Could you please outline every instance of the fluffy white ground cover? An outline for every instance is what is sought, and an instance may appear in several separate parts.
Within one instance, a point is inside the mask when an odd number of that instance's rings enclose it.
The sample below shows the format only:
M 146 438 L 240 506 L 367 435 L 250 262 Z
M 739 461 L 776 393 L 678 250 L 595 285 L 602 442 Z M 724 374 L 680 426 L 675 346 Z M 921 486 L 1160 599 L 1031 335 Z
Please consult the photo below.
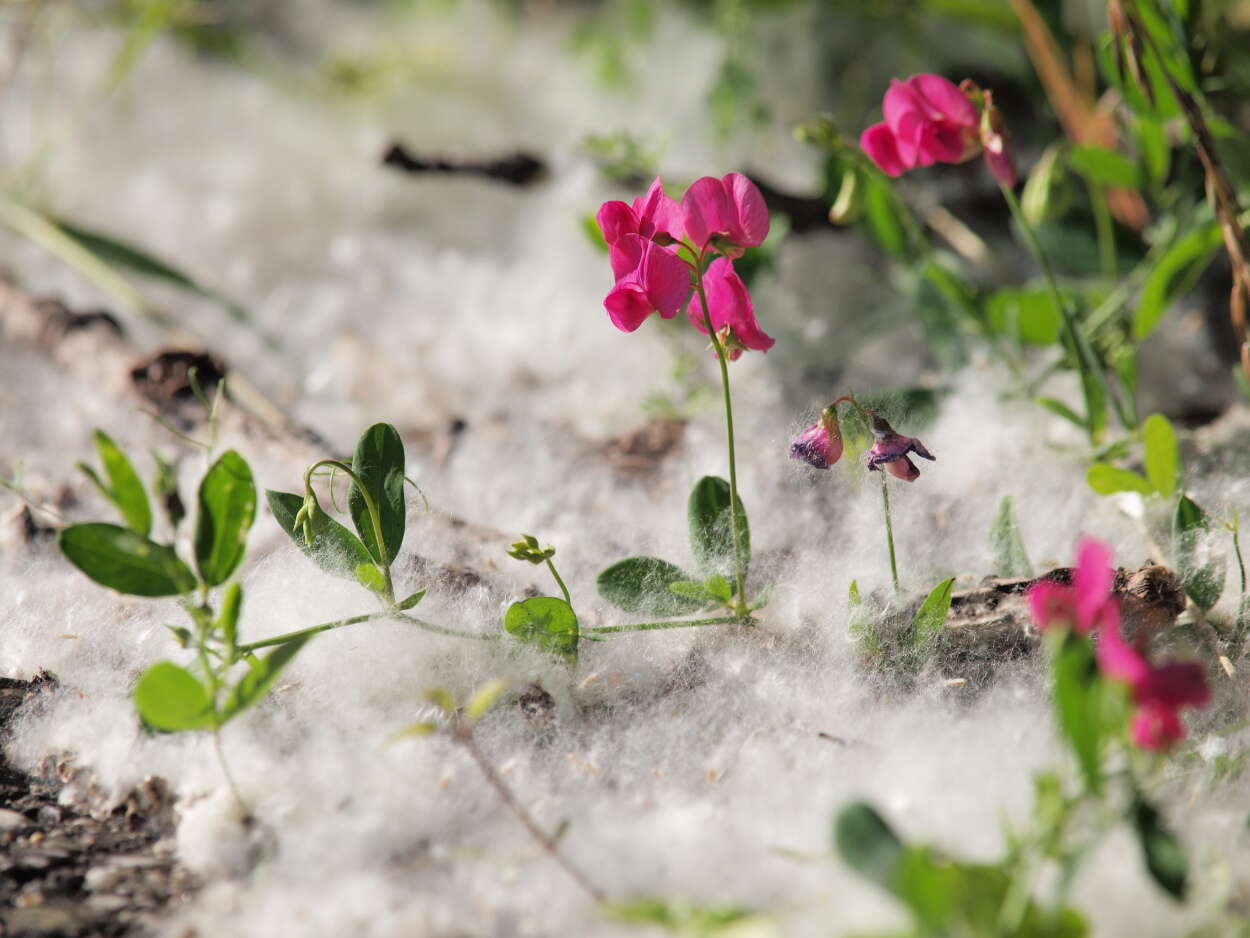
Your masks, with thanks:
M 1000 821 L 1029 809 L 1032 771 L 1062 761 L 1036 665 L 1008 667 L 991 690 L 971 698 L 934 683 L 907 694 L 859 670 L 845 626 L 847 582 L 880 588 L 889 582 L 877 487 L 852 463 L 821 475 L 786 460 L 788 437 L 841 388 L 804 388 L 792 378 L 807 360 L 836 352 L 839 329 L 870 312 L 828 300 L 875 277 L 841 241 L 828 236 L 785 247 L 778 271 L 754 291 L 761 323 L 780 340 L 769 356 L 747 355 L 733 368 L 742 488 L 758 556 L 753 581 L 778 583 L 759 635 L 672 631 L 586 645 L 576 674 L 514 645 L 448 640 L 393 624 L 368 624 L 322 636 L 305 649 L 270 701 L 229 727 L 223 741 L 240 785 L 267 828 L 263 860 L 253 869 L 208 739 L 143 735 L 127 695 L 139 671 L 177 651 L 163 626 L 180 615 L 174 604 L 119 597 L 95 587 L 54 554 L 6 545 L 0 553 L 0 674 L 53 670 L 65 685 L 47 709 L 24 720 L 9 750 L 21 764 L 68 749 L 118 791 L 150 773 L 168 777 L 183 798 L 179 853 L 209 884 L 167 930 L 246 936 L 606 935 L 634 933 L 606 920 L 524 833 L 463 754 L 441 739 L 388 743 L 389 733 L 428 714 L 422 691 L 439 684 L 463 694 L 492 677 L 542 682 L 558 701 L 553 728 L 543 732 L 513 707 L 499 709 L 481 728 L 483 748 L 544 825 L 569 822 L 566 851 L 613 898 L 653 895 L 753 906 L 775 914 L 784 935 L 823 935 L 898 921 L 890 904 L 829 856 L 829 819 L 846 799 L 869 796 L 907 834 L 968 857 L 993 858 L 1003 849 Z M 709 145 L 702 101 L 716 58 L 716 39 L 676 17 L 667 16 L 646 54 L 681 66 L 681 81 L 649 69 L 627 94 L 599 90 L 563 51 L 563 23 L 508 24 L 474 5 L 382 35 L 364 16 L 317 5 L 316 42 L 340 48 L 401 48 L 413 64 L 395 91 L 367 103 L 334 102 L 201 61 L 160 41 L 114 98 L 92 96 L 118 36 L 79 30 L 59 38 L 54 87 L 29 70 L 12 96 L 3 147 L 12 160 L 51 140 L 44 181 L 65 213 L 148 245 L 243 301 L 288 349 L 275 357 L 210 305 L 169 298 L 185 321 L 272 396 L 345 450 L 366 423 L 388 419 L 414 440 L 461 416 L 469 428 L 445 465 L 419 455 L 410 467 L 439 511 L 552 543 L 587 625 L 621 621 L 592 595 L 596 570 L 631 553 L 686 559 L 685 494 L 699 475 L 725 472 L 721 422 L 714 406 L 694 419 L 684 448 L 646 485 L 613 472 L 589 445 L 638 424 L 645 395 L 671 386 L 665 376 L 678 350 L 702 354 L 688 327 L 650 323 L 631 337 L 614 331 L 599 307 L 610 273 L 579 231 L 579 217 L 616 193 L 601 184 L 574 146 L 583 133 L 628 127 L 666 136 L 666 169 L 678 177 L 764 164 L 776 178 L 804 181 L 805 156 L 779 137 L 753 137 L 722 151 Z M 1000 403 L 1001 377 L 984 365 L 960 376 L 924 442 L 939 457 L 912 487 L 894 486 L 895 524 L 905 583 L 918 591 L 951 574 L 970 584 L 986 571 L 985 533 L 999 496 L 1011 494 L 1036 565 L 1067 563 L 1082 532 L 1109 539 L 1126 567 L 1151 555 L 1129 518 L 1085 489 L 1080 465 L 1049 445 L 1063 435 L 1035 409 Z M 49 492 L 89 453 L 90 429 L 102 425 L 134 452 L 174 446 L 159 427 L 14 348 L 0 348 L 0 471 Z M 262 516 L 243 575 L 248 639 L 369 609 L 362 590 L 324 577 Z M 1133 843 L 1112 839 L 1088 864 L 1077 895 L 1099 934 L 1170 935 L 1202 915 L 1203 894 L 1179 911 L 1146 882 Z M 528 146 L 552 160 L 551 181 L 521 192 L 478 181 L 404 178 L 374 165 L 392 133 L 426 151 L 478 156 Z M 1169 808 L 1202 870 L 1250 861 L 1234 798 L 1182 784 Z M 497 630 L 502 607 L 545 579 L 502 555 L 513 594 L 432 592 L 425 616 L 472 630 Z M 32 289 L 94 303 L 90 289 L 30 248 L 5 238 L 11 262 Z M 914 357 L 900 353 L 893 374 L 871 359 L 852 372 L 861 387 L 918 381 Z M 262 487 L 297 489 L 303 465 L 268 454 L 253 463 Z M 407 544 L 427 557 L 455 557 L 456 546 L 423 539 L 431 524 L 413 511 Z M 1202 485 L 1233 500 L 1245 487 L 1217 475 Z M 791 89 L 796 110 L 813 92 L 802 83 Z M 184 489 L 200 469 L 194 456 L 183 464 Z M 104 514 L 90 499 L 75 517 Z

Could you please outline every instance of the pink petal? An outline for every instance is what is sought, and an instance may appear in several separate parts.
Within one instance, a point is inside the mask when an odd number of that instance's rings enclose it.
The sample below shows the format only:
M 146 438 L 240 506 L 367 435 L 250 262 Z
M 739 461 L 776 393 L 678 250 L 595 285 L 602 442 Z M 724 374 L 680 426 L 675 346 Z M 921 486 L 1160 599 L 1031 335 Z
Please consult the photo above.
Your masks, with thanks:
M 653 242 L 647 242 L 642 267 L 642 282 L 648 298 L 664 318 L 671 318 L 684 306 L 691 292 L 690 270 L 684 261 L 673 252 Z
M 899 479 L 910 482 L 914 481 L 920 476 L 920 470 L 911 461 L 909 457 L 905 456 L 900 459 L 889 462 L 883 464 L 885 470 Z
M 666 234 L 675 237 L 680 234 L 680 229 L 677 203 L 664 192 L 661 180 L 657 175 L 644 196 L 636 198 L 633 203 L 633 209 L 639 220 L 639 233 L 648 239 L 658 234 Z
M 703 282 L 714 331 L 729 327 L 739 342 L 750 350 L 768 351 L 776 341 L 761 330 L 755 317 L 748 289 L 733 269 L 731 260 L 722 257 L 713 261 L 705 272 Z M 687 310 L 691 323 L 702 333 L 707 334 L 703 305 L 697 294 L 692 298 Z M 730 349 L 731 360 L 737 360 L 741 353 L 741 349 Z
M 1004 138 L 1000 138 L 1002 142 L 999 152 L 995 152 L 989 146 L 985 147 L 984 154 L 987 166 L 992 175 L 1001 183 L 1009 188 L 1014 188 L 1018 181 L 1018 176 L 1014 161 L 1014 157 L 1010 145 Z
M 1075 624 L 1076 618 L 1075 590 L 1071 587 L 1045 580 L 1036 583 L 1028 589 L 1027 596 L 1032 616 L 1038 627 L 1044 629 L 1056 625 L 1069 627 Z
M 878 123 L 867 128 L 862 134 L 860 140 L 860 147 L 883 172 L 892 177 L 896 177 L 910 167 L 901 160 L 894 134 L 885 123 Z
M 1168 706 L 1156 702 L 1141 706 L 1137 711 L 1132 722 L 1131 733 L 1134 743 L 1141 748 L 1149 750 L 1166 750 L 1185 737 L 1184 728 L 1176 711 Z
M 626 234 L 610 246 L 609 255 L 610 263 L 614 276 L 618 283 L 638 269 L 642 262 L 648 241 L 636 234 Z
M 633 283 L 620 283 L 611 290 L 603 302 L 613 324 L 623 332 L 634 332 L 654 310 L 640 285 Z
M 722 181 L 713 177 L 702 177 L 691 184 L 682 198 L 678 210 L 685 234 L 697 248 L 705 247 L 713 235 L 727 234 L 733 225 L 733 209 Z
M 1108 677 L 1128 683 L 1135 693 L 1148 682 L 1151 674 L 1150 665 L 1140 653 L 1125 640 L 1121 632 L 1118 611 L 1114 604 L 1108 604 L 1103 611 L 1099 631 L 1099 638 L 1096 649 L 1096 658 L 1101 672 Z
M 907 84 L 924 106 L 930 120 L 944 120 L 975 131 L 979 122 L 979 114 L 975 106 L 956 84 L 939 75 L 924 72 L 908 79 Z
M 727 192 L 737 217 L 737 223 L 731 233 L 732 240 L 737 244 L 744 247 L 758 246 L 766 239 L 770 225 L 770 217 L 767 207 L 758 187 L 747 177 L 738 173 L 730 173 L 722 177 L 721 183 Z
M 1078 555 L 1074 581 L 1077 594 L 1077 625 L 1081 632 L 1088 632 L 1094 627 L 1100 610 L 1107 602 L 1114 580 L 1113 555 L 1107 544 L 1092 538 L 1084 538 L 1078 546 Z
M 925 159 L 920 160 L 926 165 L 936 162 L 958 164 L 976 155 L 980 148 L 975 136 L 962 127 L 945 120 L 939 120 L 927 124 L 922 128 L 918 141 L 919 151 Z
M 1203 707 L 1210 703 L 1211 695 L 1203 668 L 1195 662 L 1169 662 L 1153 669 L 1148 678 L 1138 690 L 1137 700 L 1156 700 L 1171 707 L 1190 706 Z
M 639 230 L 639 219 L 634 210 L 628 205 L 621 201 L 606 201 L 601 207 L 595 216 L 605 241 L 610 246 L 615 245 L 625 234 L 637 234 Z
M 841 458 L 843 447 L 843 442 L 840 436 L 833 440 L 821 422 L 807 428 L 792 439 L 789 452 L 791 458 L 801 460 L 818 469 L 828 469 Z

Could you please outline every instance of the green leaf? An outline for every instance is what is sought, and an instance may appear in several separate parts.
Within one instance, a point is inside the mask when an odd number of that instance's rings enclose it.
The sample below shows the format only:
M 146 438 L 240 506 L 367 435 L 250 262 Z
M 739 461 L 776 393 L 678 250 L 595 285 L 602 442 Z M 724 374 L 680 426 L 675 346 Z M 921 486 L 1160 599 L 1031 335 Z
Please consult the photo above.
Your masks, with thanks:
M 423 589 L 405 598 L 399 603 L 397 608 L 402 611 L 410 610 L 420 603 L 426 594 L 427 590 Z
M 1154 185 L 1161 186 L 1166 181 L 1171 165 L 1171 146 L 1164 123 L 1147 115 L 1139 114 L 1134 122 L 1135 134 L 1149 181 Z
M 990 324 L 996 333 L 1031 344 L 1050 345 L 1058 341 L 1063 323 L 1063 314 L 1050 291 L 1044 288 L 1027 289 L 1007 288 L 995 292 L 987 299 L 986 310 Z
M 1091 489 L 1102 496 L 1124 491 L 1136 492 L 1146 495 L 1154 494 L 1155 488 L 1148 479 L 1135 472 L 1101 462 L 1092 464 L 1087 471 L 1087 482 Z
M 1086 421 L 1063 402 L 1051 397 L 1039 396 L 1034 399 L 1037 404 L 1082 429 L 1086 428 Z
M 712 575 L 703 584 L 707 592 L 715 599 L 723 603 L 728 604 L 732 601 L 733 593 L 733 587 L 725 577 L 718 575 Z
M 393 426 L 379 422 L 367 429 L 358 441 L 352 464 L 353 469 L 378 509 L 382 544 L 378 544 L 377 533 L 365 499 L 360 490 L 353 484 L 349 496 L 349 511 L 361 540 L 375 560 L 381 564 L 388 564 L 395 559 L 403 542 L 406 524 L 404 493 L 405 455 L 401 438 Z
M 216 586 L 228 579 L 242 560 L 246 549 L 246 538 L 254 521 L 257 497 L 251 471 L 246 461 L 235 450 L 229 450 L 216 460 L 202 480 L 198 496 L 199 508 L 194 540 L 197 565 L 204 581 L 210 586 Z
M 373 566 L 373 560 L 363 543 L 348 529 L 318 509 L 314 524 L 315 534 L 311 545 L 305 542 L 303 532 L 295 528 L 295 519 L 304 503 L 304 498 L 297 494 L 266 490 L 266 496 L 268 505 L 276 521 L 304 553 L 322 569 L 330 574 L 348 579 L 357 580 L 357 569 L 362 565 Z
M 221 719 L 223 724 L 260 700 L 271 688 L 285 668 L 312 636 L 304 635 L 284 642 L 263 658 L 251 662 L 250 670 L 231 691 L 227 698 Z
M 162 661 L 152 666 L 144 672 L 135 688 L 133 696 L 137 710 L 143 722 L 152 729 L 171 732 L 203 729 L 214 726 L 216 722 L 211 699 L 207 690 L 189 671 L 170 661 Z
M 1157 809 L 1139 795 L 1135 799 L 1132 810 L 1132 820 L 1142 851 L 1147 870 L 1156 883 L 1177 901 L 1183 901 L 1186 893 L 1188 868 L 1187 857 L 1183 845 L 1166 827 Z
M 900 259 L 908 259 L 911 254 L 905 227 L 900 216 L 904 210 L 898 203 L 890 184 L 876 173 L 866 175 L 863 196 L 863 223 L 879 246 L 886 252 Z
M 989 546 L 992 557 L 992 574 L 1001 577 L 1031 577 L 1033 572 L 1014 513 L 1011 496 L 1004 496 L 1000 501 L 989 534 Z
M 1126 188 L 1138 188 L 1141 184 L 1141 174 L 1136 164 L 1121 154 L 1096 146 L 1076 146 L 1067 153 L 1067 162 L 1071 168 L 1095 184 Z
M 1053 656 L 1052 668 L 1054 701 L 1060 730 L 1072 747 L 1088 788 L 1095 793 L 1101 789 L 1102 777 L 1101 761 L 1104 730 L 1104 703 L 1103 688 L 1090 641 L 1067 631 Z
M 777 934 L 775 926 L 767 919 L 748 908 L 735 906 L 699 906 L 680 900 L 656 899 L 636 899 L 624 902 L 608 903 L 602 906 L 603 912 L 609 917 L 628 924 L 656 926 L 682 938 L 768 938 Z
M 658 617 L 681 615 L 702 609 L 709 601 L 707 595 L 695 596 L 670 590 L 670 585 L 689 580 L 688 576 L 673 564 L 654 557 L 634 557 L 617 562 L 601 572 L 596 581 L 597 590 L 604 600 L 632 614 Z
M 1222 235 L 1218 223 L 1210 222 L 1190 232 L 1170 246 L 1154 264 L 1143 286 L 1133 320 L 1132 337 L 1135 342 L 1140 342 L 1150 335 L 1161 321 L 1169 304 L 1187 291 L 1215 257 L 1222 245 Z
M 1180 479 L 1180 454 L 1174 429 L 1170 421 L 1161 414 L 1153 414 L 1145 420 L 1142 426 L 1142 435 L 1145 451 L 1145 465 L 1147 477 L 1158 492 L 1166 497 L 1170 497 L 1176 493 Z
M 478 689 L 466 704 L 464 708 L 464 716 L 470 722 L 476 722 L 492 707 L 499 696 L 507 688 L 507 680 L 497 679 L 487 683 Z
M 704 583 L 693 580 L 679 580 L 669 584 L 668 590 L 679 597 L 699 602 L 701 607 L 711 603 L 716 599 L 709 591 Z
M 730 489 L 728 482 L 718 477 L 705 476 L 696 483 L 689 498 L 688 507 L 689 536 L 696 563 L 701 571 L 710 574 L 715 573 L 729 576 L 735 574 L 733 535 L 731 526 Z M 744 574 L 748 568 L 751 554 L 749 528 L 745 510 L 739 497 L 736 504 L 739 540 Z
M 869 803 L 856 801 L 844 806 L 835 818 L 833 834 L 834 845 L 845 863 L 866 878 L 887 890 L 894 891 L 905 848 L 903 843 L 876 810 Z
M 948 578 L 933 588 L 913 617 L 911 625 L 911 633 L 913 645 L 918 648 L 927 646 L 940 635 L 945 624 L 951 603 L 954 578 Z
M 195 576 L 177 556 L 171 547 L 158 544 L 125 527 L 106 523 L 89 523 L 72 526 L 61 531 L 58 540 L 59 546 L 68 559 L 89 577 L 100 584 L 126 594 L 154 597 L 178 595 L 195 590 Z
M 571 606 L 563 600 L 555 597 L 535 597 L 511 605 L 505 613 L 503 625 L 506 631 L 519 640 L 568 657 L 575 657 L 578 649 L 579 627 L 577 617 Z
M 1173 517 L 1173 560 L 1185 591 L 1193 602 L 1205 611 L 1215 605 L 1223 591 L 1226 572 L 1224 560 L 1213 551 L 1211 522 L 1204 510 L 1185 494 L 1180 494 Z
M 221 604 L 221 608 L 214 627 L 221 636 L 226 646 L 228 662 L 232 662 L 237 659 L 238 620 L 240 615 L 242 598 L 242 588 L 236 581 L 226 588 Z
M 366 588 L 374 592 L 383 592 L 387 586 L 384 574 L 377 565 L 371 561 L 358 564 L 354 572 L 355 579 Z
M 141 536 L 148 536 L 151 529 L 152 517 L 148 498 L 141 479 L 128 458 L 107 434 L 97 429 L 94 434 L 94 441 L 108 479 L 106 486 L 95 473 L 86 466 L 81 466 L 105 496 L 116 506 L 127 526 Z

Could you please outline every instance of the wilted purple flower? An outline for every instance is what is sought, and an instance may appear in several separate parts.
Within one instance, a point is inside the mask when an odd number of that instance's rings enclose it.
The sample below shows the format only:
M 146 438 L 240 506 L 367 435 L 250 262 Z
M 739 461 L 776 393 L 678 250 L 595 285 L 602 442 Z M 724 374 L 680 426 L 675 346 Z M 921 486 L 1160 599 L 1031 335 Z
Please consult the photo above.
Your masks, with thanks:
M 836 402 L 823 410 L 820 421 L 807 428 L 791 440 L 790 457 L 801 460 L 818 469 L 828 469 L 841 458 L 843 451 L 843 442 L 836 410 Z
M 908 456 L 910 452 L 932 461 L 937 460 L 918 439 L 901 435 L 895 432 L 888 422 L 878 414 L 870 412 L 871 428 L 875 441 L 868 454 L 866 464 L 869 471 L 878 471 L 883 465 L 887 472 L 905 481 L 914 481 L 921 473 Z

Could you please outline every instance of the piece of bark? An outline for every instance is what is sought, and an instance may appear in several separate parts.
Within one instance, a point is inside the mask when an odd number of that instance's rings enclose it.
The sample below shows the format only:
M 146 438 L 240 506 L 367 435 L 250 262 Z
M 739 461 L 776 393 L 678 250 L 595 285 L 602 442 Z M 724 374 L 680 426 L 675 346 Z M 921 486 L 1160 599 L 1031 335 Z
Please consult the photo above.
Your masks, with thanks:
M 494 159 L 478 160 L 467 159 L 459 160 L 440 157 L 429 157 L 416 154 L 405 147 L 402 142 L 392 142 L 383 155 L 381 162 L 385 166 L 413 174 L 427 174 L 432 173 L 477 176 L 520 187 L 533 184 L 545 177 L 547 170 L 545 162 L 532 154 L 520 151 Z

